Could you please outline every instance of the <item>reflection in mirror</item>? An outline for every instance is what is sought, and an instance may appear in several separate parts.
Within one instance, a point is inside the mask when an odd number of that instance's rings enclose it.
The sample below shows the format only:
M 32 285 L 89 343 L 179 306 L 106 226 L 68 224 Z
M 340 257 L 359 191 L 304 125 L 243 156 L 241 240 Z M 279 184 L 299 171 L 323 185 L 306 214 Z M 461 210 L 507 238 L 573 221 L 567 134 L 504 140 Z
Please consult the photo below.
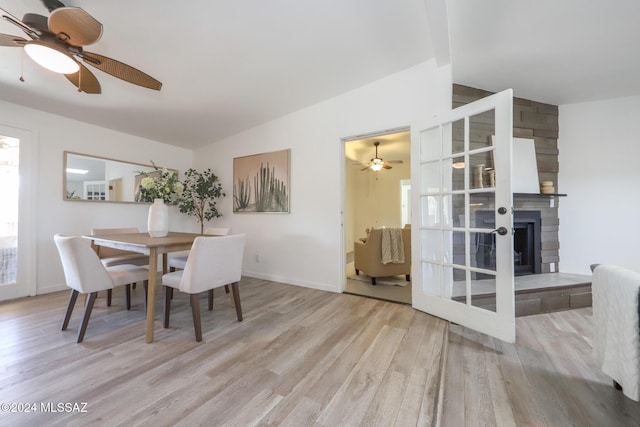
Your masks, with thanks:
M 155 166 L 135 163 L 64 151 L 64 179 L 63 200 L 81 200 L 123 202 L 136 202 L 137 188 L 142 177 L 140 173 L 150 173 L 156 171 Z

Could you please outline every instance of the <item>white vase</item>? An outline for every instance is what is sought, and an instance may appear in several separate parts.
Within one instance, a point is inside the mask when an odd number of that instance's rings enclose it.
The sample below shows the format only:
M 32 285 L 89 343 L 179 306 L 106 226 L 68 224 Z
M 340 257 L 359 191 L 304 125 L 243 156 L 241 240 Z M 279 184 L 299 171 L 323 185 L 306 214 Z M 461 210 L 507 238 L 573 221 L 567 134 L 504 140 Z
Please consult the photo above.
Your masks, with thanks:
M 154 199 L 154 203 L 149 207 L 148 222 L 148 232 L 151 237 L 163 237 L 167 236 L 169 229 L 169 217 L 168 206 L 165 204 L 163 199 Z

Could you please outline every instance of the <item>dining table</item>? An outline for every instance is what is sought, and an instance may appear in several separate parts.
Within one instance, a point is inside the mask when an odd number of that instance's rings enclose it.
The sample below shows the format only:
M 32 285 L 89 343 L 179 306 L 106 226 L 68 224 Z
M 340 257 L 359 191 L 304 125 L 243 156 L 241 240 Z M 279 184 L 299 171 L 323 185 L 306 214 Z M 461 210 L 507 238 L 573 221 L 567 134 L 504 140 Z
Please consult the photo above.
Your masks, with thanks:
M 147 233 L 135 233 L 100 235 L 86 235 L 82 237 L 92 240 L 92 247 L 101 246 L 148 255 L 149 259 L 149 270 L 147 296 L 147 307 L 145 329 L 145 343 L 153 343 L 154 331 L 156 289 L 158 285 L 158 255 L 162 255 L 162 274 L 168 273 L 168 253 L 182 251 L 190 249 L 196 237 L 202 236 L 200 234 L 177 232 L 170 232 L 164 237 L 152 237 Z

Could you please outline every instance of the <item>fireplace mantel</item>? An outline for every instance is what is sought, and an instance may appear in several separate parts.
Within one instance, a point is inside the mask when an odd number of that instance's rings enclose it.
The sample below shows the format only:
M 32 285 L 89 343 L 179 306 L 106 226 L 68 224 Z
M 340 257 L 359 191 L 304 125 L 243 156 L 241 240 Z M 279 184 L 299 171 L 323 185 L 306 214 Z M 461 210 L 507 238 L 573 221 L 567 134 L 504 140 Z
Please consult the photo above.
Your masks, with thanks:
M 535 193 L 513 193 L 514 198 L 537 198 L 541 199 L 543 198 L 547 198 L 566 197 L 567 195 L 568 194 L 553 193 L 549 194 Z

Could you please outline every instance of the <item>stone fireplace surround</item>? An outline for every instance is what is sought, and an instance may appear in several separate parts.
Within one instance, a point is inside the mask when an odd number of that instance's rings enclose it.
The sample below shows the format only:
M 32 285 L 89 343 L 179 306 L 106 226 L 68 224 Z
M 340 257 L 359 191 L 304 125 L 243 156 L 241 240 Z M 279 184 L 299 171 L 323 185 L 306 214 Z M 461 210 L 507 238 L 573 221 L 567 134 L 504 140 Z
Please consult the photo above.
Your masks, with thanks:
M 513 105 L 513 123 L 514 137 L 534 139 L 539 182 L 550 181 L 559 192 L 558 177 L 559 166 L 558 161 L 558 110 L 557 106 L 520 98 L 514 98 Z M 562 194 L 526 194 L 516 193 L 513 197 L 515 211 L 523 210 L 530 211 L 540 211 L 541 221 L 540 251 L 541 267 L 540 273 L 559 272 L 559 246 L 558 231 L 559 227 L 558 206 Z M 452 100 L 454 108 L 458 107 L 485 97 L 494 93 L 485 90 L 454 84 Z M 485 122 L 479 122 L 473 128 L 477 130 L 487 129 L 487 134 L 478 134 L 473 136 L 484 140 L 489 137 L 492 131 L 492 125 Z M 484 120 L 486 116 L 478 119 Z

